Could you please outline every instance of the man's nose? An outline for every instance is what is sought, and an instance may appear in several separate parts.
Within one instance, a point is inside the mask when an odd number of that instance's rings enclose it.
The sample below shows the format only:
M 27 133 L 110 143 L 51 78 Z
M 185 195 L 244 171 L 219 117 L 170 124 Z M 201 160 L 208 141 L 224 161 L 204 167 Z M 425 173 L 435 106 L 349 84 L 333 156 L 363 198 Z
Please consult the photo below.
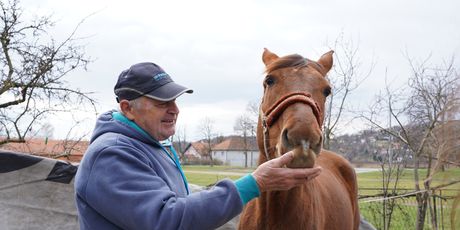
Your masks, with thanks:
M 171 102 L 168 108 L 168 112 L 170 113 L 177 114 L 179 113 L 179 109 L 176 102 L 174 101 L 172 102 Z

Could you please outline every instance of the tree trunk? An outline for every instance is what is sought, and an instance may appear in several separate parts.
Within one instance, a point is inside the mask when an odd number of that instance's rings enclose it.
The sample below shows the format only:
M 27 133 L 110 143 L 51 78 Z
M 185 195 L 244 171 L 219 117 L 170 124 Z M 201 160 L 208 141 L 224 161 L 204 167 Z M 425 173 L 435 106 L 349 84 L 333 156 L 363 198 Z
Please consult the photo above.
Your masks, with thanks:
M 426 191 L 425 193 L 421 193 L 417 194 L 417 211 L 416 226 L 416 230 L 423 230 L 425 221 L 428 197 L 428 193 Z
M 331 133 L 329 127 L 325 127 L 324 136 L 323 148 L 328 149 L 330 149 L 330 145 Z
M 208 150 L 207 148 L 209 159 L 210 157 L 210 166 L 213 167 L 214 165 L 212 153 L 211 144 L 211 140 L 209 139 L 207 140 L 208 144 L 207 142 L 208 146 Z
M 428 207 L 430 211 L 431 221 L 431 225 L 433 230 L 438 230 L 437 218 L 436 213 L 437 212 L 436 208 L 436 197 L 431 194 L 430 195 L 431 199 L 429 199 L 429 203 Z
M 244 152 L 245 158 L 245 168 L 248 168 L 248 155 L 247 151 Z

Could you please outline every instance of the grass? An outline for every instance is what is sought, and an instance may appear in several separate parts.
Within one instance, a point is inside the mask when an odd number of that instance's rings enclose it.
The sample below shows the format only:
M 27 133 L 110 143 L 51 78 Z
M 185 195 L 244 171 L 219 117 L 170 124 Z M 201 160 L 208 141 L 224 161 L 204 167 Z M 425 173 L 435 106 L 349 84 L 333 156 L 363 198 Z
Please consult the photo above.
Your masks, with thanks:
M 382 173 L 378 171 L 379 172 L 374 172 L 362 173 L 358 174 L 358 186 L 362 195 L 368 195 L 372 194 L 371 190 L 366 190 L 366 188 L 382 188 Z M 431 187 L 441 185 L 453 180 L 460 179 L 460 168 L 452 168 L 442 172 L 437 172 L 434 177 L 432 181 Z M 413 191 L 415 189 L 414 180 L 414 170 L 410 169 L 405 169 L 402 175 L 399 179 L 397 186 L 399 190 L 409 190 Z M 460 183 L 456 183 L 458 184 L 451 185 L 442 189 L 446 189 L 447 193 L 442 195 L 456 195 L 455 191 L 453 192 L 451 191 L 460 189 Z M 419 172 L 420 178 L 425 178 L 427 170 L 422 168 Z M 393 179 L 389 186 L 394 186 L 394 181 Z M 421 181 L 420 185 L 423 189 L 423 181 Z
M 414 229 L 415 225 L 417 209 L 417 203 L 414 197 L 406 197 L 408 198 L 396 199 L 397 205 L 392 216 L 390 229 Z M 358 174 L 359 195 L 369 195 L 381 193 L 382 181 L 382 172 L 371 172 Z M 371 223 L 379 229 L 382 229 L 383 221 L 382 213 L 383 207 L 382 202 L 378 202 L 364 203 L 361 199 L 360 206 L 361 214 Z M 431 187 L 445 184 L 453 180 L 458 180 L 460 177 L 460 168 L 452 168 L 442 172 L 437 172 L 432 180 Z M 410 169 L 405 169 L 396 187 L 399 193 L 409 192 L 414 191 L 415 187 L 414 182 L 414 170 Z M 438 211 L 442 208 L 443 216 L 438 216 L 438 223 L 442 225 L 443 229 L 450 229 L 450 216 L 453 199 L 442 202 L 442 207 L 440 205 L 441 199 L 436 199 Z M 444 187 L 441 196 L 458 196 L 460 189 L 460 183 Z M 427 212 L 425 225 L 425 229 L 432 229 L 430 217 L 429 213 Z M 425 178 L 427 170 L 422 168 L 419 172 L 420 178 Z M 394 186 L 394 181 L 392 181 L 391 186 Z M 423 187 L 423 180 L 420 185 Z
M 234 175 L 234 173 L 239 173 L 243 174 L 253 172 L 253 168 L 234 167 L 224 166 L 215 166 L 187 165 L 182 167 L 190 184 L 191 183 L 201 185 L 205 185 L 212 184 L 223 178 L 237 179 L 242 176 Z M 376 172 L 358 173 L 358 184 L 359 188 L 381 188 L 382 184 L 382 173 L 378 171 Z M 433 179 L 432 186 L 436 186 L 444 183 L 454 178 L 460 178 L 460 168 L 452 168 L 454 169 L 449 169 L 444 172 L 438 172 Z M 398 188 L 403 189 L 413 190 L 414 186 L 413 177 L 414 177 L 412 169 L 405 169 L 403 174 L 398 184 Z M 451 189 L 460 189 L 460 183 L 458 184 L 445 187 Z M 420 169 L 420 176 L 425 176 L 426 172 L 426 169 Z
M 253 169 L 249 168 L 236 167 L 222 166 L 209 166 L 191 165 L 183 166 L 183 169 L 189 183 L 190 183 L 202 186 L 206 186 L 214 184 L 220 180 L 225 179 L 223 178 L 228 178 L 232 180 L 236 180 L 244 175 L 253 171 Z
M 186 176 L 188 182 L 194 184 L 202 186 L 208 186 L 214 184 L 219 181 L 223 179 L 228 178 L 232 180 L 236 180 L 242 176 L 231 175 L 213 174 L 205 174 L 201 173 L 189 172 L 185 171 Z
M 410 197 L 396 200 L 397 204 L 394 209 L 391 222 L 390 229 L 414 229 L 416 220 L 417 208 L 416 204 L 415 197 Z M 360 213 L 364 216 L 366 220 L 373 224 L 377 229 L 383 229 L 383 217 L 382 212 L 383 207 L 382 202 L 374 202 L 370 203 L 359 203 Z M 437 199 L 437 217 L 438 225 L 439 229 L 451 229 L 450 217 L 452 210 L 452 198 L 446 202 L 442 202 L 442 207 L 440 203 L 440 199 Z M 431 222 L 431 217 L 428 210 L 425 219 L 425 229 L 432 229 Z M 441 214 L 441 208 L 443 213 Z
M 254 168 L 234 167 L 218 165 L 212 166 L 213 167 L 206 165 L 184 165 L 182 166 L 183 170 L 203 171 L 208 172 L 213 172 L 217 171 L 222 172 L 237 172 L 248 173 L 253 171 L 255 169 Z
M 194 166 L 188 165 L 183 167 L 186 176 L 189 183 L 205 186 L 211 185 L 225 178 L 236 180 L 246 173 L 251 173 L 254 169 L 250 169 L 238 167 L 218 166 Z M 400 203 L 395 210 L 393 215 L 390 229 L 414 229 L 417 211 L 415 197 L 399 199 Z M 359 192 L 360 195 L 368 195 L 381 193 L 382 181 L 382 172 L 357 173 Z M 365 203 L 361 200 L 359 205 L 361 213 L 366 219 L 375 226 L 381 229 L 382 225 L 382 202 L 377 202 Z M 444 172 L 438 172 L 433 179 L 432 186 L 443 184 L 451 180 L 460 178 L 460 168 L 449 169 Z M 411 169 L 405 169 L 397 187 L 401 192 L 414 190 L 414 181 L 413 183 L 414 171 Z M 449 220 L 452 204 L 452 199 L 443 204 L 444 218 L 444 229 L 450 229 L 450 224 Z M 460 183 L 446 187 L 448 190 L 441 195 L 457 196 L 460 188 Z M 427 213 L 425 229 L 431 229 L 429 217 Z M 421 169 L 420 174 L 421 178 L 424 178 L 426 174 L 426 169 Z

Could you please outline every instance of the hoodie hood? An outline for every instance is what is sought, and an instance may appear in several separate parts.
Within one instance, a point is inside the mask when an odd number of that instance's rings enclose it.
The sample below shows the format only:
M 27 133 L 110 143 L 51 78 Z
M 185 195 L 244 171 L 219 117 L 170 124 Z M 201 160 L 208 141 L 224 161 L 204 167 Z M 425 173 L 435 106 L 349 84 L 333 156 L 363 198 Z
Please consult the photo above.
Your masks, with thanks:
M 95 140 L 100 136 L 106 133 L 117 133 L 143 142 L 148 144 L 159 145 L 159 141 L 156 141 L 138 126 L 134 122 L 128 123 L 114 117 L 115 114 L 120 114 L 117 110 L 112 110 L 104 113 L 100 115 L 96 122 L 96 123 L 90 142 L 91 144 Z M 128 122 L 127 118 L 122 115 L 121 114 Z

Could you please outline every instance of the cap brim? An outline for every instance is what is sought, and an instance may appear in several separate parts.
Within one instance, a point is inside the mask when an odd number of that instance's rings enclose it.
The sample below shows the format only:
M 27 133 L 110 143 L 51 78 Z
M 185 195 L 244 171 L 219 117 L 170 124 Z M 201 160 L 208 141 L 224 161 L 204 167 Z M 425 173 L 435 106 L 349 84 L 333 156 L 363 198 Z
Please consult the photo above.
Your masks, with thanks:
M 144 95 L 145 96 L 156 100 L 163 101 L 170 101 L 175 99 L 184 93 L 193 93 L 193 90 L 175 83 L 176 82 L 170 82 L 166 84 Z

